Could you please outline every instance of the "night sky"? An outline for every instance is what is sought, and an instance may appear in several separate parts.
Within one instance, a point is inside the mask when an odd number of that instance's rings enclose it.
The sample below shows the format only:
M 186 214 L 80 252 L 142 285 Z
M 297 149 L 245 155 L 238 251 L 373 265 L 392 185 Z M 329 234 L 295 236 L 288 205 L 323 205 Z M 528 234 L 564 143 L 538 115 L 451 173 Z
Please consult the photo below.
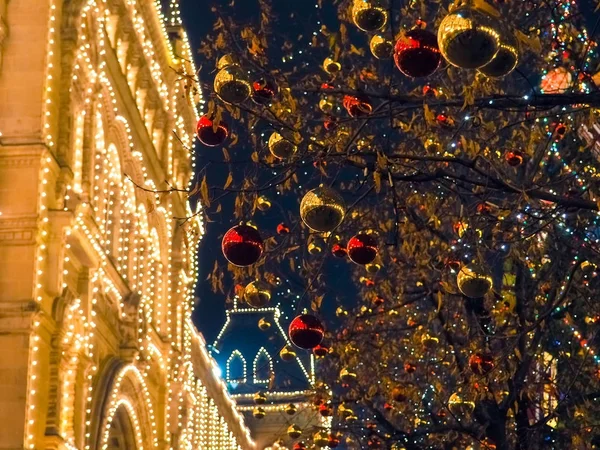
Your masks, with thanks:
M 212 343 L 225 321 L 225 299 L 223 294 L 215 294 L 211 291 L 210 283 L 206 281 L 207 274 L 211 272 L 216 258 L 225 270 L 225 261 L 222 257 L 220 237 L 227 229 L 236 224 L 231 213 L 233 194 L 229 202 L 224 202 L 222 214 L 211 214 L 210 221 L 206 223 L 206 233 L 200 245 L 200 267 L 199 282 L 196 292 L 198 299 L 193 318 L 195 323 L 205 336 L 208 343 Z M 279 18 L 277 22 L 282 28 L 282 32 L 292 30 L 298 34 L 310 35 L 316 28 L 317 15 L 327 22 L 328 19 L 335 20 L 335 11 L 315 11 L 315 0 L 299 0 L 292 2 L 273 0 L 274 9 Z M 181 0 L 182 16 L 193 49 L 198 48 L 202 39 L 211 32 L 215 16 L 211 11 L 211 5 L 223 3 L 200 0 Z M 257 11 L 255 0 L 240 0 L 235 3 L 234 14 L 242 20 L 253 19 Z M 200 77 L 202 82 L 211 87 L 214 74 L 215 61 L 203 61 L 200 55 L 196 55 L 197 66 L 202 66 Z M 591 34 L 597 24 L 598 14 L 594 14 L 593 0 L 585 0 L 580 3 L 581 11 L 586 15 L 588 30 Z M 221 149 L 204 148 L 197 145 L 197 151 L 204 152 L 197 157 L 201 166 L 207 158 L 222 159 Z M 227 177 L 226 166 L 212 165 L 211 176 L 222 181 Z M 239 158 L 245 151 L 248 155 L 252 149 L 244 149 L 241 139 L 235 149 L 229 148 L 233 156 L 236 152 Z M 329 264 L 328 270 L 335 271 L 341 269 L 335 261 Z M 283 205 L 297 214 L 297 204 Z M 335 293 L 346 296 L 354 295 L 348 291 Z M 211 94 L 204 89 L 205 98 Z M 294 19 L 289 18 L 294 11 Z M 301 286 L 296 287 L 301 290 Z

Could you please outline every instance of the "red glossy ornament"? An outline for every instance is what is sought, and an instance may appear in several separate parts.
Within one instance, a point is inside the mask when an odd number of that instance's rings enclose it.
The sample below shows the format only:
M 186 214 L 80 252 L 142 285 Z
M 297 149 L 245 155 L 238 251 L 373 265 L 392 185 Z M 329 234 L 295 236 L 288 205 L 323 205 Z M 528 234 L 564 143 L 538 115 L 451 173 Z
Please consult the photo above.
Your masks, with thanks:
M 343 105 L 346 110 L 351 117 L 362 117 L 368 115 L 372 112 L 372 106 L 368 98 L 361 96 L 357 96 L 345 95 L 343 101 Z
M 342 245 L 337 243 L 332 246 L 332 254 L 336 257 L 341 258 L 345 257 L 347 253 L 346 248 Z
M 328 417 L 332 415 L 333 415 L 333 409 L 331 405 L 322 404 L 319 408 L 319 414 L 324 417 Z
M 280 223 L 277 227 L 277 233 L 281 235 L 284 234 L 288 234 L 290 231 L 289 227 L 283 223 Z
M 305 444 L 301 442 L 294 443 L 293 450 L 306 450 L 307 448 Z
M 386 402 L 383 407 L 385 411 L 387 411 L 388 412 L 393 410 L 394 408 L 394 406 L 389 403 Z
M 227 260 L 234 265 L 242 267 L 251 265 L 257 262 L 261 256 L 264 249 L 263 241 L 258 230 L 248 225 L 242 224 L 233 227 L 225 233 L 222 242 L 222 251 Z
M 330 348 L 325 344 L 321 344 L 316 346 L 313 350 L 314 355 L 320 358 L 326 356 L 329 352 Z
M 333 131 L 336 127 L 337 129 L 337 121 L 334 119 L 330 118 L 330 119 L 325 120 L 324 125 L 325 130 L 329 131 Z
M 408 362 L 404 364 L 404 370 L 408 373 L 414 373 L 416 370 L 416 365 Z
M 441 61 L 441 54 L 439 49 L 436 35 L 429 31 L 422 29 L 416 28 L 409 31 L 399 38 L 395 46 L 394 59 L 397 67 L 403 74 L 413 78 L 429 76 L 435 72 L 439 66 Z
M 379 295 L 376 295 L 373 301 L 373 304 L 376 306 L 380 306 L 385 303 L 385 298 L 382 296 L 378 294 Z
M 289 337 L 293 344 L 302 349 L 312 349 L 321 343 L 324 335 L 324 327 L 321 321 L 315 316 L 307 314 L 303 314 L 294 318 L 289 327 Z
M 260 79 L 253 82 L 252 85 L 252 92 L 251 97 L 254 102 L 261 105 L 265 105 L 270 103 L 273 99 L 277 93 L 277 87 L 274 82 L 264 79 Z
M 333 434 L 329 434 L 328 437 L 328 441 L 327 446 L 331 448 L 336 448 L 339 446 L 340 442 L 340 441 L 339 437 Z
M 373 262 L 378 255 L 377 241 L 374 235 L 362 232 L 357 234 L 349 240 L 346 248 L 350 259 L 355 263 L 361 265 L 365 265 Z
M 523 154 L 523 153 L 517 150 L 513 150 L 515 151 L 507 151 L 505 154 L 505 159 L 508 164 L 513 167 L 516 167 L 522 164 L 524 159 Z
M 478 375 L 486 375 L 494 369 L 495 365 L 494 360 L 492 356 L 488 354 L 477 353 L 472 355 L 469 359 L 469 366 L 472 372 Z
M 220 121 L 215 128 L 214 121 L 207 116 L 202 116 L 197 123 L 197 136 L 200 142 L 206 146 L 213 147 L 221 145 L 227 138 L 229 134 L 229 129 L 226 123 Z

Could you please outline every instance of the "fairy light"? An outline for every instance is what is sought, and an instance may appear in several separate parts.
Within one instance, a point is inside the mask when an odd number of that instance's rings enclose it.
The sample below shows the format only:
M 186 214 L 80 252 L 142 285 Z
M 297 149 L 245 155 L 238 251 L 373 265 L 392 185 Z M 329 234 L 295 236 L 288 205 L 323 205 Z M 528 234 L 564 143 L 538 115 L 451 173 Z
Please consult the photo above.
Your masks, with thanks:
M 271 357 L 265 348 L 261 347 L 258 352 L 253 362 L 253 380 L 255 384 L 269 384 L 269 378 L 263 379 L 260 378 L 260 370 L 263 370 L 263 366 L 265 365 L 265 359 L 267 362 L 267 368 L 270 377 L 274 372 L 273 361 Z
M 241 352 L 237 350 L 234 350 L 229 357 L 226 364 L 226 381 L 231 382 L 245 383 L 247 379 L 247 366 L 246 361 Z M 233 378 L 231 372 L 231 365 L 239 360 L 242 364 L 242 373 L 241 378 Z

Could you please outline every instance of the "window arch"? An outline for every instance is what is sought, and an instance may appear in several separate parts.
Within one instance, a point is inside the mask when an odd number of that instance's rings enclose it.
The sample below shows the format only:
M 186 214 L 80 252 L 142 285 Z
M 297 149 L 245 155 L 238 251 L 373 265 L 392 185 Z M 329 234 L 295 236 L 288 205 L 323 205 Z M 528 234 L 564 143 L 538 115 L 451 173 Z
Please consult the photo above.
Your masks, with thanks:
M 246 383 L 246 361 L 243 356 L 238 350 L 234 350 L 230 356 L 227 361 L 226 370 L 226 380 L 229 382 L 242 383 Z
M 271 357 L 264 347 L 261 347 L 258 352 L 254 360 L 253 365 L 253 380 L 255 384 L 268 384 L 272 373 L 273 373 L 273 362 Z

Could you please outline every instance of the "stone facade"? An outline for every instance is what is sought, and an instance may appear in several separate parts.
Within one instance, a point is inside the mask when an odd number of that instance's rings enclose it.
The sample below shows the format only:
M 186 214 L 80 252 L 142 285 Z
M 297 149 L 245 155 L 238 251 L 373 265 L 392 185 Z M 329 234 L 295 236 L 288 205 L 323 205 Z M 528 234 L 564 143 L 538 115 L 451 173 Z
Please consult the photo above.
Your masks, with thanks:
M 204 341 L 189 320 L 196 269 L 196 246 L 203 232 L 202 219 L 189 209 L 184 192 L 171 192 L 170 186 L 186 189 L 190 175 L 190 154 L 197 117 L 191 84 L 195 71 L 186 35 L 181 28 L 176 10 L 168 24 L 154 0 L 0 0 L 0 450 L 32 449 L 251 449 L 256 448 L 222 381 L 215 374 L 216 363 L 206 354 Z

